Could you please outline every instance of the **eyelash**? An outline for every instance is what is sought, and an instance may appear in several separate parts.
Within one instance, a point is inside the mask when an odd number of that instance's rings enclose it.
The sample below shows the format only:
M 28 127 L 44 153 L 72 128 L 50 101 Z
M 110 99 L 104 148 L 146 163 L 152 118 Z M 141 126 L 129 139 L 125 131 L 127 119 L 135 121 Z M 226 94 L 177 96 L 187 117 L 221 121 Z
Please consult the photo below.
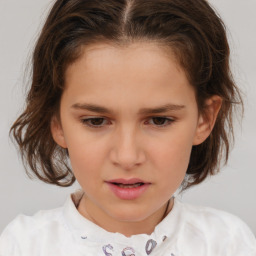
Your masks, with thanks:
M 102 125 L 94 125 L 89 122 L 97 120 L 99 119 L 100 120 L 106 121 L 106 118 L 100 117 L 94 117 L 96 118 L 91 118 L 81 119 L 82 124 L 89 127 L 94 128 L 100 128 L 104 126 L 105 125 L 100 124 Z
M 102 120 L 104 124 L 104 121 L 107 121 L 107 119 L 103 117 L 95 117 L 93 118 L 87 118 L 81 119 L 82 124 L 89 127 L 94 128 L 101 128 L 106 124 L 94 125 L 90 122 L 98 120 Z M 162 119 L 163 122 L 164 120 L 164 124 L 158 125 L 154 124 L 150 124 L 157 127 L 158 128 L 166 127 L 167 126 L 172 124 L 172 123 L 176 121 L 174 119 L 160 116 L 156 116 L 148 119 L 149 120 L 158 119 Z M 145 122 L 148 124 L 149 124 L 149 121 Z

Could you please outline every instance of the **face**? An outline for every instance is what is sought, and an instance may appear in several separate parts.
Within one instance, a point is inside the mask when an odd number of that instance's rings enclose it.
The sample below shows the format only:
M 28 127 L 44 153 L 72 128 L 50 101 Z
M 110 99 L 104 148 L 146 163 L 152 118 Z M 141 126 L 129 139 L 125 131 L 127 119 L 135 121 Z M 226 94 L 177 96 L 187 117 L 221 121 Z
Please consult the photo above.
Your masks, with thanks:
M 61 146 L 68 149 L 70 159 L 74 174 L 85 193 L 85 197 L 82 206 L 88 215 L 93 216 L 96 223 L 121 223 L 141 223 L 150 218 L 158 218 L 162 212 L 165 204 L 179 187 L 183 180 L 188 166 L 192 146 L 201 143 L 209 134 L 208 125 L 198 112 L 194 89 L 189 83 L 185 74 L 171 53 L 167 54 L 160 46 L 147 43 L 137 43 L 124 48 L 119 48 L 105 44 L 100 44 L 85 48 L 82 57 L 67 68 L 65 80 L 65 89 L 61 98 L 60 115 L 60 124 L 52 124 L 52 131 L 55 141 Z

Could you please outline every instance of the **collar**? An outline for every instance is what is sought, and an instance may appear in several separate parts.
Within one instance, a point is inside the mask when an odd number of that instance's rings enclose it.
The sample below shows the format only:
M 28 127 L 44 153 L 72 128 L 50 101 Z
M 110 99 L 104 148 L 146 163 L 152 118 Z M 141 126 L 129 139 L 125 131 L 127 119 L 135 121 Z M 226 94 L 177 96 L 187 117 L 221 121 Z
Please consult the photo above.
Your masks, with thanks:
M 182 217 L 182 213 L 181 209 L 182 204 L 174 197 L 174 204 L 172 210 L 168 214 L 155 228 L 155 229 L 151 235 L 144 234 L 140 234 L 127 237 L 122 234 L 109 232 L 82 216 L 77 210 L 77 206 L 83 195 L 83 191 L 79 190 L 69 196 L 64 206 L 63 210 L 63 214 L 65 222 L 75 237 L 75 239 L 80 241 L 79 243 L 87 242 L 95 244 L 100 244 L 114 247 L 116 246 L 125 248 L 128 244 L 132 248 L 136 248 L 136 252 L 141 246 L 144 253 L 145 251 L 145 247 L 150 249 L 155 247 L 155 246 L 159 247 L 163 244 L 169 244 L 174 242 L 176 236 L 175 235 L 181 227 L 181 221 L 179 221 Z

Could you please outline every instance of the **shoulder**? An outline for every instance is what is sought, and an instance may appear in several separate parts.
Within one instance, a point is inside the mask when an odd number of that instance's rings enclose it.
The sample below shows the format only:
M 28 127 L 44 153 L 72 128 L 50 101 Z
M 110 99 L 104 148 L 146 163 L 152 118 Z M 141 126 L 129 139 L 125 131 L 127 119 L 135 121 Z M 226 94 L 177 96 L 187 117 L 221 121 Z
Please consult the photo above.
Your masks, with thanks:
M 19 215 L 7 226 L 3 232 L 0 237 L 0 255 L 16 255 L 16 251 L 22 250 L 26 251 L 33 242 L 35 246 L 40 245 L 40 241 L 44 241 L 52 239 L 52 233 L 60 232 L 64 227 L 62 219 L 62 208 L 56 208 L 58 209 L 38 211 L 34 216 Z
M 220 227 L 231 229 L 235 229 L 242 226 L 246 226 L 245 224 L 241 219 L 234 215 L 230 213 L 220 210 L 209 207 L 201 206 L 197 206 L 184 203 L 180 203 L 187 218 L 192 220 L 196 224 L 200 223 L 201 224 L 207 224 L 207 227 L 210 227 L 214 229 L 217 224 L 217 227 L 222 226 Z
M 13 231 L 15 235 L 15 233 L 19 234 L 20 232 L 24 233 L 24 232 L 33 234 L 35 232 L 39 232 L 37 231 L 43 229 L 47 226 L 52 225 L 60 221 L 60 217 L 62 212 L 62 208 L 56 208 L 58 209 L 46 210 L 42 210 L 38 212 L 32 216 L 28 216 L 21 214 L 16 217 L 6 228 L 4 231 L 4 233 Z
M 54 209 L 48 210 L 43 210 L 39 211 L 35 214 L 33 216 L 29 216 L 22 214 L 18 215 L 7 227 L 7 228 L 11 228 L 13 227 L 18 228 L 22 227 L 22 228 L 26 227 L 33 226 L 36 228 L 40 227 L 38 226 L 43 226 L 48 223 L 59 219 L 62 209 L 63 208 L 58 208 Z
M 208 247 L 217 248 L 222 248 L 219 250 L 225 250 L 230 253 L 233 252 L 237 254 L 235 255 L 240 255 L 239 252 L 248 253 L 243 255 L 256 255 L 256 241 L 255 237 L 247 225 L 238 217 L 224 211 L 208 207 L 196 206 L 185 204 L 179 202 L 182 209 L 183 215 L 185 220 L 184 225 L 185 233 L 191 236 L 197 237 L 197 240 L 203 240 L 207 243 Z

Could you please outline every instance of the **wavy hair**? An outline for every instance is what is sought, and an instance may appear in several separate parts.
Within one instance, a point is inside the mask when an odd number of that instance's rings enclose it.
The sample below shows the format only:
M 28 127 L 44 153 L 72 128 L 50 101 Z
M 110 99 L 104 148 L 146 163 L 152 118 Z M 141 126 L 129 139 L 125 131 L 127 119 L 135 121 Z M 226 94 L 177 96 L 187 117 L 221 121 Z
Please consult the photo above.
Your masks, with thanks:
M 230 53 L 225 26 L 218 15 L 206 0 L 57 0 L 52 7 L 40 34 L 33 53 L 32 74 L 32 79 L 26 102 L 26 107 L 24 111 L 12 126 L 10 132 L 18 144 L 24 164 L 29 167 L 28 174 L 34 173 L 41 181 L 62 186 L 69 186 L 74 182 L 75 178 L 69 165 L 68 152 L 56 144 L 52 137 L 50 127 L 52 117 L 59 112 L 60 99 L 65 85 L 64 75 L 68 66 L 80 57 L 84 46 L 100 42 L 106 42 L 122 46 L 141 41 L 158 43 L 172 50 L 186 73 L 191 84 L 195 89 L 199 112 L 203 112 L 205 100 L 213 95 L 221 96 L 223 102 L 211 135 L 201 144 L 193 147 L 187 173 L 186 183 L 183 183 L 183 189 L 202 182 L 207 176 L 215 174 L 219 169 L 222 157 L 226 163 L 228 159 L 233 132 L 233 118 L 235 104 L 242 103 L 241 95 L 233 80 L 229 63 Z

